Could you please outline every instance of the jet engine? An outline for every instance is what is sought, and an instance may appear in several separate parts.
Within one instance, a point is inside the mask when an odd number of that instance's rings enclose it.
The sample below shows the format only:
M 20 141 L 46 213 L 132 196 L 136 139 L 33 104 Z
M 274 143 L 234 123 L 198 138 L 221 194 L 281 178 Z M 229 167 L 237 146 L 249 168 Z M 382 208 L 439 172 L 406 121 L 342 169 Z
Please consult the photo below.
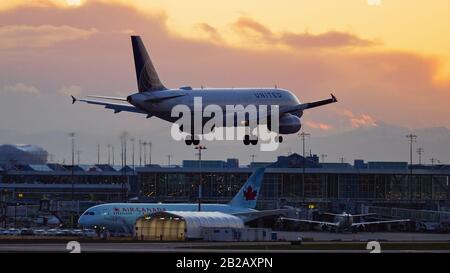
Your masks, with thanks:
M 282 134 L 292 134 L 298 132 L 301 128 L 301 123 L 300 118 L 291 114 L 285 114 L 279 118 L 279 133 Z

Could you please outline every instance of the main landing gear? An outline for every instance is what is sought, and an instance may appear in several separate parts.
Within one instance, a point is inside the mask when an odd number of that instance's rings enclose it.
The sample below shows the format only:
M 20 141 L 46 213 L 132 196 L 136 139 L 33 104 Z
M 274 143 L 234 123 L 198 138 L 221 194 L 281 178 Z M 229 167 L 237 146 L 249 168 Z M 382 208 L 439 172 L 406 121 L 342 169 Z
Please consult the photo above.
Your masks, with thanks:
M 250 136 L 249 135 L 245 135 L 243 141 L 244 145 L 257 145 L 258 141 L 258 139 L 250 139 Z
M 189 146 L 192 145 L 196 146 L 200 144 L 200 140 L 198 136 L 194 135 L 187 135 L 185 139 L 185 144 Z M 258 143 L 258 138 L 254 139 L 250 139 L 250 135 L 245 135 L 243 141 L 244 145 L 257 145 Z M 282 143 L 283 142 L 283 138 L 280 134 L 279 136 L 276 136 L 274 140 L 278 143 Z
M 200 144 L 200 140 L 198 136 L 194 135 L 190 135 L 186 136 L 185 140 L 185 144 L 189 146 L 189 145 L 193 145 L 196 146 Z
M 257 145 L 258 141 L 258 139 L 255 139 L 251 140 L 249 135 L 245 135 L 243 141 L 244 145 Z M 280 135 L 276 137 L 275 138 L 275 142 L 280 143 L 284 142 L 283 141 L 283 137 Z

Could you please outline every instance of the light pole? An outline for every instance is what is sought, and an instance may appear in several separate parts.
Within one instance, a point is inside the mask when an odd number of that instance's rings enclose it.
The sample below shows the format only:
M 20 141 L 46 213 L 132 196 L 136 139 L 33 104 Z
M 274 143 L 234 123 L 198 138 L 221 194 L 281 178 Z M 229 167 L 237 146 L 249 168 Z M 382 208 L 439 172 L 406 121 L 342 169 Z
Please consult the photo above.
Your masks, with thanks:
M 431 158 L 430 160 L 433 168 L 434 166 L 435 162 L 436 163 L 440 164 L 441 162 L 441 161 L 435 158 Z
M 251 163 L 254 163 L 255 162 L 255 158 L 256 156 L 257 155 L 253 154 L 249 156 L 251 157 Z
M 77 164 L 80 165 L 80 158 L 81 150 L 78 150 L 76 151 L 77 155 Z
M 143 142 L 144 158 L 144 166 L 148 165 L 147 164 L 147 144 L 148 144 L 147 142 Z
M 142 166 L 142 141 L 143 140 L 139 139 L 139 164 L 141 168 Z
M 302 148 L 303 146 L 302 153 L 303 153 L 302 158 L 303 156 L 302 163 L 302 187 L 303 197 L 303 201 L 305 201 L 305 164 L 305 143 L 306 137 L 310 137 L 312 135 L 303 131 L 299 135 L 302 141 Z
M 134 171 L 135 165 L 135 140 L 136 139 L 132 138 L 130 140 L 132 143 L 132 165 Z
M 413 197 L 412 182 L 412 174 L 413 154 L 413 143 L 416 142 L 417 136 L 418 135 L 410 134 L 405 137 L 408 139 L 410 146 L 410 163 L 409 170 L 410 168 L 409 183 L 409 191 L 410 199 L 411 201 Z
M 200 177 L 199 183 L 198 200 L 198 211 L 201 211 L 201 207 L 202 191 L 202 170 L 201 166 L 202 154 L 202 150 L 206 150 L 207 149 L 206 147 L 201 145 L 199 145 L 195 146 L 195 149 L 198 150 L 199 161 Z
M 424 148 L 420 147 L 418 148 L 417 149 L 417 153 L 419 156 L 419 165 L 423 164 L 422 163 L 421 158 L 424 151 Z
M 109 144 L 107 145 L 108 159 L 108 165 L 111 165 L 111 154 L 110 149 L 111 151 L 111 145 Z
M 112 164 L 114 167 L 115 163 L 115 154 L 114 147 L 112 144 L 111 148 L 112 156 Z
M 148 142 L 149 150 L 149 165 L 153 164 L 152 163 L 152 142 Z
M 323 163 L 325 163 L 325 158 L 327 158 L 327 154 L 321 154 L 322 162 Z
M 71 149 L 72 157 L 71 176 L 71 219 L 71 226 L 74 227 L 74 171 L 75 151 L 75 134 L 76 133 L 72 132 L 68 134 L 71 139 Z
M 128 182 L 127 175 L 127 140 L 128 134 L 127 132 L 123 132 L 121 136 L 121 142 L 122 154 L 121 152 L 122 158 L 122 172 L 123 176 L 122 183 L 122 200 L 126 201 L 127 199 L 127 186 Z
M 97 165 L 101 164 L 100 163 L 100 144 L 97 144 Z
M 168 159 L 168 165 L 170 168 L 171 164 L 171 159 L 173 156 L 174 155 L 169 155 L 171 154 L 167 155 Z

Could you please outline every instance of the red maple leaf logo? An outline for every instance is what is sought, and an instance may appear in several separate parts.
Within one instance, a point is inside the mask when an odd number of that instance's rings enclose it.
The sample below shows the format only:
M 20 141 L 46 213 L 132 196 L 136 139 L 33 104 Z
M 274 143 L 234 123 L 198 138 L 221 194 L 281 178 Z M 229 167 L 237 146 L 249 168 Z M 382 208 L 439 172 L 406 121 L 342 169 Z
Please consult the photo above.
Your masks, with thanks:
M 120 209 L 118 208 L 114 208 L 115 213 L 116 212 L 120 211 Z
M 257 191 L 254 191 L 252 187 L 250 185 L 245 191 L 244 189 L 243 195 L 244 193 L 245 200 L 254 200 L 256 199 Z

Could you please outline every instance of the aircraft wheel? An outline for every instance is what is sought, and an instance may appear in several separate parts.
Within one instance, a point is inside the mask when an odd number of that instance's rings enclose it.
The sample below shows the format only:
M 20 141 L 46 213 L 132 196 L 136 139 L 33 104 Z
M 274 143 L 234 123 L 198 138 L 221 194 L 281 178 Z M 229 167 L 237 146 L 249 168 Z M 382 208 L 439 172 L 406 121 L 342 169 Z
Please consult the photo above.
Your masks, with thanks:
M 189 146 L 190 145 L 192 145 L 193 141 L 192 140 L 188 135 L 185 139 L 185 144 Z
M 250 140 L 250 143 L 253 145 L 257 145 L 258 141 L 258 139 L 253 139 L 255 140 Z
M 245 146 L 246 145 L 249 145 L 250 143 L 249 135 L 245 135 L 244 138 L 243 142 Z
M 193 136 L 192 142 L 193 146 L 194 144 L 195 146 L 200 144 L 200 140 L 197 136 Z
M 278 136 L 278 143 L 282 143 L 283 142 L 283 138 L 280 134 L 280 136 Z

